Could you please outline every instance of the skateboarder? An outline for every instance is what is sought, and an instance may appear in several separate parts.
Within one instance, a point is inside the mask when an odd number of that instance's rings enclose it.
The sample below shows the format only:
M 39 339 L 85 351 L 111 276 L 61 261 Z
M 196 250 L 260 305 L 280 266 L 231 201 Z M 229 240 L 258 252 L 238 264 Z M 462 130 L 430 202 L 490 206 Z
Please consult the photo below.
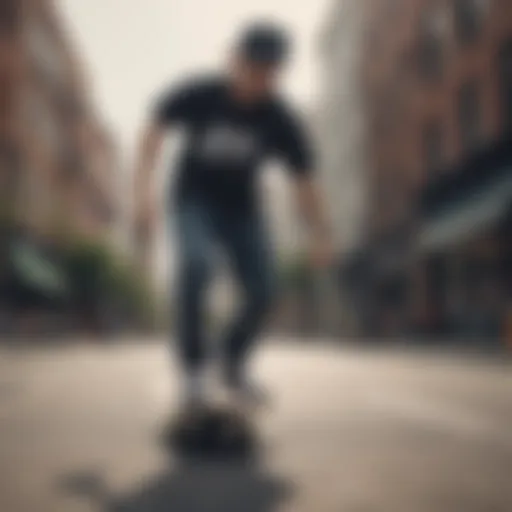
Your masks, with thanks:
M 240 35 L 233 50 L 228 69 L 222 74 L 198 78 L 165 91 L 156 102 L 148 125 L 143 134 L 135 179 L 138 229 L 150 230 L 155 202 L 152 173 L 167 128 L 180 127 L 186 135 L 185 147 L 177 163 L 177 180 L 169 213 L 177 232 L 179 260 L 178 296 L 176 300 L 180 359 L 183 370 L 183 405 L 186 410 L 195 409 L 207 401 L 203 373 L 205 361 L 203 310 L 206 289 L 211 272 L 213 247 L 220 247 L 226 254 L 243 293 L 240 309 L 225 338 L 224 385 L 237 397 L 246 402 L 257 403 L 262 397 L 261 390 L 250 381 L 246 366 L 250 350 L 272 302 L 275 289 L 271 253 L 261 215 L 256 189 L 257 173 L 266 159 L 274 157 L 282 161 L 292 174 L 300 209 L 310 229 L 310 245 L 313 265 L 323 266 L 329 263 L 331 253 L 330 234 L 323 211 L 321 199 L 313 178 L 314 163 L 308 138 L 298 117 L 277 92 L 278 80 L 287 60 L 290 45 L 286 32 L 272 23 L 254 23 Z

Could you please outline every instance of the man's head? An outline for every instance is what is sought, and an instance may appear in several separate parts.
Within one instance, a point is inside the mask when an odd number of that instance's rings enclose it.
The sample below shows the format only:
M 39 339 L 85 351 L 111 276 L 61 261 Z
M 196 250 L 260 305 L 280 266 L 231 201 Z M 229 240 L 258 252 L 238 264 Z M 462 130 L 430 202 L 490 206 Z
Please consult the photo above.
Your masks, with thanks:
M 236 91 L 240 96 L 249 101 L 256 101 L 269 95 L 275 86 L 280 72 L 286 63 L 290 48 L 290 43 L 286 31 L 271 23 L 258 23 L 250 26 L 242 33 L 237 42 L 235 50 L 233 66 L 233 81 Z

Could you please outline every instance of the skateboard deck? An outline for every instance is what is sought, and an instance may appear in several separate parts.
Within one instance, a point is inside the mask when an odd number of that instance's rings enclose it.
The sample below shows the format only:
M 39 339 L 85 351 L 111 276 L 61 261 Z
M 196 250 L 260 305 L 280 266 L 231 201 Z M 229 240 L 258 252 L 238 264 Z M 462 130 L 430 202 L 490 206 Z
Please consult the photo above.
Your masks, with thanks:
M 178 415 L 171 420 L 166 436 L 167 443 L 176 455 L 198 457 L 231 459 L 236 458 L 252 458 L 255 454 L 259 445 L 256 424 L 256 418 L 248 411 L 224 404 L 217 404 L 206 407 L 202 410 L 195 413 L 193 417 L 186 417 Z

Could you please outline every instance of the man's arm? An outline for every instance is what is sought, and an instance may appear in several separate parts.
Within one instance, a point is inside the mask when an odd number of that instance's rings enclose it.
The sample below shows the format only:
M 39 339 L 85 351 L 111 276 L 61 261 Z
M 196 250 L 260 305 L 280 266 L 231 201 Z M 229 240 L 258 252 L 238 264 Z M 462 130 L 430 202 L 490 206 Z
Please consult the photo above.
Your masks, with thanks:
M 319 267 L 325 267 L 330 264 L 333 256 L 333 251 L 330 225 L 328 221 L 321 192 L 314 178 L 308 173 L 300 173 L 296 180 L 297 201 L 301 215 L 308 225 L 310 238 L 310 254 L 313 265 Z
M 143 131 L 138 150 L 134 180 L 136 204 L 136 226 L 137 232 L 147 235 L 152 226 L 154 219 L 155 194 L 154 189 L 154 171 L 165 134 L 166 129 L 176 125 L 186 123 L 195 116 L 197 112 L 201 111 L 201 104 L 205 89 L 204 82 L 188 82 L 169 91 L 165 91 L 158 99 L 153 107 L 150 122 Z

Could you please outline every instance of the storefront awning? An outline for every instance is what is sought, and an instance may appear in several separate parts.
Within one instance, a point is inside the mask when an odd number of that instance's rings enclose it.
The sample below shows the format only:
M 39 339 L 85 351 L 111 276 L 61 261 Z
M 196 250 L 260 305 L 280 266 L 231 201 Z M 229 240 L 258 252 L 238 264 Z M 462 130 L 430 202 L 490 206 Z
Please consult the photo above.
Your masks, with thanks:
M 512 169 L 501 179 L 486 187 L 440 212 L 425 221 L 425 224 L 419 233 L 418 244 L 421 251 L 434 251 L 463 242 L 484 231 L 498 222 L 505 215 L 512 204 Z
M 67 289 L 67 283 L 63 272 L 53 263 L 38 251 L 36 247 L 24 241 L 16 241 L 11 248 L 11 258 L 13 266 L 21 280 L 32 289 L 48 296 L 55 297 L 65 296 Z

